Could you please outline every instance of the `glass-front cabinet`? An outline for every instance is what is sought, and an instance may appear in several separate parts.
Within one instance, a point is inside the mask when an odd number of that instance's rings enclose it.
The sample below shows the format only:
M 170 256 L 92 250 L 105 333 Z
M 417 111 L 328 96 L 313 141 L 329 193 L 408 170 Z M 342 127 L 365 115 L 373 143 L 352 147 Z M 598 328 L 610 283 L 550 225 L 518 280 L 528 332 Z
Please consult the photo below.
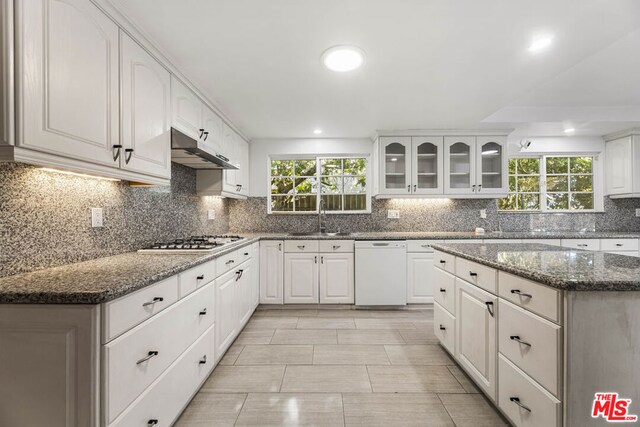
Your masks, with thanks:
M 411 193 L 410 174 L 411 163 L 409 158 L 411 151 L 411 137 L 380 137 L 381 149 L 381 193 L 386 194 L 400 194 L 405 195 Z
M 475 185 L 476 163 L 475 159 L 476 153 L 476 137 L 465 136 L 463 137 L 445 137 L 444 141 L 445 151 L 445 194 L 475 194 L 476 184 Z
M 477 159 L 477 169 L 476 190 L 477 194 L 502 194 L 506 191 L 508 174 L 506 170 L 507 159 L 506 146 L 506 138 L 502 137 L 492 137 L 478 136 L 476 144 L 478 152 Z
M 443 194 L 443 137 L 412 137 L 412 153 L 411 157 L 412 165 L 412 194 Z

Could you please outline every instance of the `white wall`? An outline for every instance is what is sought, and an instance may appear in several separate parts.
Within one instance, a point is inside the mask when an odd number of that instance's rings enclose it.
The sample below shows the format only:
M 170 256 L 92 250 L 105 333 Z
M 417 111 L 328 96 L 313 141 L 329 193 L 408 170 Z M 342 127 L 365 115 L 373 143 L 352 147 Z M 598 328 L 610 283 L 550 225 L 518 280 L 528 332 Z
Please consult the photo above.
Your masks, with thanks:
M 508 137 L 508 154 L 510 157 L 515 156 L 525 156 L 529 154 L 566 153 L 576 152 L 577 153 L 604 153 L 605 149 L 605 143 L 603 138 L 598 136 L 578 136 L 564 137 Z M 521 140 L 527 140 L 531 141 L 531 145 L 528 149 L 520 151 L 520 146 L 519 144 Z
M 257 197 L 266 197 L 268 193 L 268 174 L 269 156 L 292 156 L 308 154 L 313 155 L 349 155 L 353 154 L 371 156 L 373 148 L 373 143 L 371 139 L 365 138 L 352 139 L 342 138 L 315 138 L 311 139 L 261 139 L 253 140 L 250 145 L 250 196 Z

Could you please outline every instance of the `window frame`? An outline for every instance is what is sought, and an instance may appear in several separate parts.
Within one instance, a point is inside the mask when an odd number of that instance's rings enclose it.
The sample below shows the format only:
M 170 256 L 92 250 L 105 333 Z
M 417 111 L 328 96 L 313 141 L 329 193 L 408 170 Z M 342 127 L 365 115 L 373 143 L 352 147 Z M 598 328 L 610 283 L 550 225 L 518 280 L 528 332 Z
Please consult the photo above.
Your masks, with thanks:
M 358 211 L 346 211 L 342 210 L 338 211 L 326 211 L 326 215 L 348 215 L 371 214 L 371 208 L 372 204 L 371 197 L 372 192 L 371 167 L 371 158 L 370 154 L 341 154 L 337 155 L 325 154 L 299 154 L 295 155 L 271 155 L 267 156 L 267 194 L 268 214 L 281 215 L 318 215 L 321 197 L 321 180 L 323 175 L 321 175 L 321 159 L 365 159 L 366 165 L 365 175 L 367 184 L 365 193 L 366 209 Z M 273 211 L 272 206 L 272 201 L 271 184 L 272 180 L 271 169 L 271 164 L 273 160 L 312 160 L 314 158 L 316 162 L 316 173 L 314 177 L 317 183 L 317 192 L 310 195 L 316 195 L 316 211 Z M 344 197 L 344 188 L 340 194 Z
M 525 214 L 538 213 L 550 214 L 557 213 L 591 213 L 604 212 L 604 197 L 602 181 L 603 171 L 603 163 L 601 157 L 601 153 L 587 152 L 561 152 L 559 153 L 535 154 L 509 156 L 507 162 L 512 159 L 523 158 L 536 158 L 540 160 L 539 172 L 540 180 L 540 209 L 534 210 L 503 210 L 498 208 L 498 213 L 521 213 Z M 547 202 L 547 177 L 546 164 L 547 158 L 553 158 L 556 157 L 593 157 L 591 174 L 593 181 L 593 209 L 548 209 Z M 553 193 L 567 193 L 570 201 L 570 197 L 573 192 L 570 189 L 570 182 L 567 192 L 550 192 Z M 567 176 L 569 180 L 572 175 L 569 169 L 566 175 L 562 174 L 551 174 L 557 176 Z M 507 170 L 507 179 L 512 176 Z M 588 192 L 575 192 L 579 194 L 585 194 Z M 525 191 L 523 194 L 534 194 Z M 575 175 L 589 175 L 587 174 L 572 174 Z

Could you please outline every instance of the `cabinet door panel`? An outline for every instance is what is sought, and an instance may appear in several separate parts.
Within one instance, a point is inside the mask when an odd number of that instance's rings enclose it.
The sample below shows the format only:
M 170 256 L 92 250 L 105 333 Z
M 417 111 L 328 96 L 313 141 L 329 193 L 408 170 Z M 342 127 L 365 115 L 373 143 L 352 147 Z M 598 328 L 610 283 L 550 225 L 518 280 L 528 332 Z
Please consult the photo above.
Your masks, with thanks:
M 206 136 L 202 138 L 202 143 L 216 153 L 225 155 L 222 151 L 223 123 L 222 119 L 214 112 L 204 105 L 202 106 L 202 127 L 206 133 Z
M 264 241 L 260 243 L 260 304 L 283 304 L 284 263 L 283 254 L 283 249 L 284 243 L 281 241 Z
M 37 0 L 15 2 L 18 17 L 17 64 L 18 100 L 19 146 L 89 162 L 119 167 L 119 160 L 113 159 L 113 145 L 119 144 L 119 105 L 118 82 L 119 76 L 118 27 L 90 2 L 82 0 Z
M 320 254 L 320 303 L 349 304 L 354 304 L 354 285 L 355 281 L 354 274 L 354 257 L 353 253 L 329 253 L 325 254 Z
M 507 190 L 507 181 L 508 177 L 507 168 L 507 160 L 506 137 L 502 136 L 496 137 L 486 137 L 477 137 L 477 166 L 476 191 L 478 195 L 487 194 L 506 194 Z
M 284 279 L 284 303 L 319 303 L 318 290 L 318 254 L 296 253 L 287 253 L 284 257 L 285 270 Z
M 239 281 L 240 295 L 238 298 L 239 308 L 240 310 L 239 315 L 240 323 L 239 327 L 242 327 L 249 319 L 253 313 L 254 306 L 253 305 L 253 294 L 252 290 L 254 271 L 254 260 L 250 260 L 241 267 L 242 275 Z
M 203 104 L 197 96 L 180 81 L 176 78 L 172 76 L 171 81 L 172 117 L 172 126 L 194 139 L 199 141 L 202 127 L 202 118 Z
M 411 194 L 411 163 L 410 159 L 411 151 L 411 137 L 380 137 L 381 161 L 381 175 L 380 194 Z
M 412 137 L 411 163 L 412 179 L 412 194 L 443 194 L 443 165 L 443 137 Z
M 633 193 L 633 180 L 632 171 L 633 167 L 632 142 L 631 136 L 612 141 L 606 142 L 606 178 L 607 194 L 612 195 L 629 193 Z
M 236 301 L 236 297 L 238 277 L 234 269 L 216 280 L 215 310 L 216 344 L 215 354 L 217 358 L 221 358 L 234 339 L 237 334 L 238 320 L 238 310 Z
M 434 257 L 433 253 L 407 253 L 407 303 L 433 303 L 434 260 Z
M 125 34 L 121 32 L 121 102 L 122 144 L 125 151 L 122 155 L 121 163 L 123 168 L 138 172 L 170 179 L 171 172 L 170 125 L 170 74 L 143 49 L 138 44 Z M 128 149 L 133 151 L 127 154 Z
M 445 137 L 444 141 L 445 151 L 445 194 L 475 194 L 476 176 L 476 163 L 475 159 L 476 153 L 476 137 Z
M 497 298 L 475 286 L 456 278 L 456 329 L 457 333 L 456 356 L 459 363 L 478 383 L 488 397 L 495 401 L 496 397 L 496 363 L 497 351 L 496 334 Z

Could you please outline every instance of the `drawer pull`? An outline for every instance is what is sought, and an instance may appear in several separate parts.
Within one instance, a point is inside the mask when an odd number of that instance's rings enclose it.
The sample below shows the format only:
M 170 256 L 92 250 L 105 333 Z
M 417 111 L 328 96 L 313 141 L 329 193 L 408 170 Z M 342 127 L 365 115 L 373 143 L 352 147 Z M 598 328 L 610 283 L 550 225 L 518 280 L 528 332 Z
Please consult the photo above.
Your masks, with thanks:
M 494 312 L 493 307 L 494 303 L 492 302 L 485 302 L 488 311 L 492 318 L 493 316 L 494 318 Z
M 249 256 L 249 253 L 247 252 L 244 253 L 245 256 Z
M 202 311 L 199 312 L 199 315 L 202 316 L 206 315 L 207 313 L 207 309 L 205 308 L 203 308 Z
M 469 275 L 472 277 L 477 277 L 477 273 L 470 271 L 469 270 Z
M 617 242 L 616 247 L 621 247 L 624 245 L 620 243 L 618 243 Z
M 224 264 L 227 265 L 232 264 L 236 261 L 232 260 L 229 260 Z
M 447 329 L 442 325 L 440 323 L 439 328 L 439 329 L 444 331 L 445 330 Z
M 440 288 L 440 292 L 445 293 L 446 291 L 446 289 L 444 288 Z
M 532 412 L 531 409 L 521 403 L 519 398 L 517 397 L 510 397 L 510 401 L 514 403 L 522 409 L 526 410 L 528 412 Z
M 199 275 L 198 277 L 197 275 L 197 280 L 202 280 L 204 279 L 204 275 Z
M 440 265 L 441 264 L 445 264 L 446 262 L 446 260 L 439 260 Z
M 510 339 L 519 343 L 520 344 L 530 347 L 532 347 L 533 346 L 529 343 L 521 340 L 519 336 L 510 336 Z
M 334 245 L 332 246 L 334 251 L 335 250 L 336 250 L 340 248 L 342 246 L 340 245 Z
M 138 365 L 145 362 L 158 355 L 160 353 L 157 351 L 149 351 L 147 356 L 137 361 L 136 364 Z
M 154 297 L 152 301 L 145 302 L 142 306 L 144 307 L 151 306 L 159 302 L 161 302 L 165 299 L 162 297 Z
M 159 421 L 156 419 L 151 419 L 147 422 L 147 426 L 149 427 L 157 425 Z
M 243 274 L 244 269 L 243 271 L 242 269 L 237 271 L 235 272 L 237 273 L 235 273 L 237 277 L 236 278 L 236 282 L 239 281 Z
M 431 248 L 431 245 L 429 244 L 422 244 L 421 247 L 424 248 Z
M 520 290 L 516 289 L 512 289 L 510 292 L 513 294 L 519 295 L 519 296 L 531 299 L 532 297 L 532 295 L 530 294 L 522 293 Z
M 207 362 L 207 357 L 205 354 L 199 362 L 199 364 L 206 364 Z
M 305 250 L 304 249 L 306 245 L 298 245 L 297 248 L 301 250 Z
M 577 247 L 588 247 L 588 244 L 577 244 Z

